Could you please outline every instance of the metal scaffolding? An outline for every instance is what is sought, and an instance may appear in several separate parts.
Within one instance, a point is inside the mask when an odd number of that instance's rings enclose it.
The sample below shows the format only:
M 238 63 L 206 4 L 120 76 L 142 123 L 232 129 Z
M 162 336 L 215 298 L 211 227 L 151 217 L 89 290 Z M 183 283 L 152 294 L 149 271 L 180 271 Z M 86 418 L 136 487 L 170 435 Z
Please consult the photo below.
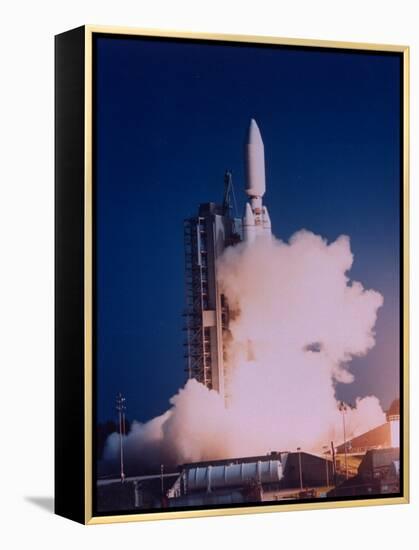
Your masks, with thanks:
M 227 247 L 240 242 L 242 229 L 240 219 L 232 216 L 234 195 L 231 172 L 227 171 L 224 180 L 224 195 L 222 204 L 204 203 L 199 206 L 198 216 L 184 220 L 185 274 L 186 298 L 185 323 L 184 328 L 186 333 L 185 346 L 186 372 L 188 378 L 194 378 L 210 389 L 216 390 L 226 399 L 229 391 L 225 383 L 228 379 L 227 366 L 227 344 L 230 337 L 229 324 L 230 314 L 226 298 L 220 291 L 217 280 L 217 261 Z
M 184 223 L 185 269 L 186 298 L 185 323 L 186 338 L 185 343 L 186 370 L 188 378 L 195 378 L 209 388 L 212 388 L 211 342 L 210 329 L 203 326 L 203 312 L 208 309 L 208 257 L 205 221 L 203 217 L 186 219 Z

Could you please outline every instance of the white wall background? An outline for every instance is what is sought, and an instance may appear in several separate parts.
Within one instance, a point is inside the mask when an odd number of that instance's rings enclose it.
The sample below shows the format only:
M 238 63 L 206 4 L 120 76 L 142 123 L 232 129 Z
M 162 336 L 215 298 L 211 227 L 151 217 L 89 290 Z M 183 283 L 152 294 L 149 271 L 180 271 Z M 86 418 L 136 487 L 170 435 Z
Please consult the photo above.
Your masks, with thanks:
M 53 128 L 53 35 L 85 23 L 180 29 L 185 30 L 403 44 L 411 45 L 412 98 L 411 135 L 412 281 L 418 278 L 418 210 L 416 138 L 417 126 L 418 64 L 417 53 L 419 37 L 414 0 L 353 0 L 346 2 L 323 0 L 192 1 L 182 0 L 127 1 L 91 0 L 64 2 L 48 0 L 28 1 L 10 0 L 1 7 L 0 124 L 1 154 L 0 171 L 0 242 L 1 246 L 0 293 L 1 442 L 0 447 L 0 545 L 4 548 L 113 548 L 122 547 L 211 548 L 232 545 L 248 548 L 289 546 L 293 547 L 352 549 L 355 545 L 361 548 L 412 548 L 417 544 L 418 522 L 418 408 L 417 341 L 412 343 L 411 368 L 412 408 L 412 440 L 411 505 L 270 514 L 83 527 L 51 514 L 53 487 Z M 417 332 L 419 303 L 417 289 L 412 287 L 412 336 Z

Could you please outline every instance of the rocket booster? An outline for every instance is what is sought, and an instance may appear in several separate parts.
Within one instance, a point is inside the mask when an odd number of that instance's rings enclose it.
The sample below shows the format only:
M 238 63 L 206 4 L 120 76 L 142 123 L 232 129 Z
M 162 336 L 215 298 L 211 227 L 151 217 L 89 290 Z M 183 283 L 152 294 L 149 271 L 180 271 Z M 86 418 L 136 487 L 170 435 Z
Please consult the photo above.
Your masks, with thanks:
M 253 242 L 256 235 L 256 231 L 255 218 L 250 204 L 246 203 L 245 209 L 245 213 L 243 219 L 243 237 L 244 241 L 249 242 Z
M 243 235 L 244 241 L 253 242 L 257 237 L 271 238 L 271 223 L 267 208 L 261 204 L 266 189 L 265 176 L 264 146 L 258 125 L 255 120 L 251 119 L 249 126 L 245 147 L 245 166 L 246 180 L 245 191 L 249 198 L 249 202 L 246 203 L 245 212 L 243 219 Z

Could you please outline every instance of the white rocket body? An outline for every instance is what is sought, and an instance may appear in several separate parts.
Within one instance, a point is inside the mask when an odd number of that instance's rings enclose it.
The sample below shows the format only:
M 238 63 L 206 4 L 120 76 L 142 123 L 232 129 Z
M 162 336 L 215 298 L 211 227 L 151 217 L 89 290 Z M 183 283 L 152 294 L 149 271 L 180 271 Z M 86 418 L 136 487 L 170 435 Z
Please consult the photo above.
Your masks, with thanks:
M 257 239 L 262 238 L 271 238 L 271 223 L 267 208 L 262 203 L 262 198 L 266 191 L 265 174 L 264 146 L 259 129 L 255 120 L 251 118 L 245 148 L 245 157 L 246 179 L 245 191 L 249 198 L 249 202 L 246 203 L 245 212 L 243 219 L 243 237 L 245 242 L 253 242 Z
M 250 204 L 246 202 L 245 210 L 245 214 L 243 218 L 243 237 L 244 241 L 249 242 L 254 242 L 256 235 L 256 231 L 255 218 Z

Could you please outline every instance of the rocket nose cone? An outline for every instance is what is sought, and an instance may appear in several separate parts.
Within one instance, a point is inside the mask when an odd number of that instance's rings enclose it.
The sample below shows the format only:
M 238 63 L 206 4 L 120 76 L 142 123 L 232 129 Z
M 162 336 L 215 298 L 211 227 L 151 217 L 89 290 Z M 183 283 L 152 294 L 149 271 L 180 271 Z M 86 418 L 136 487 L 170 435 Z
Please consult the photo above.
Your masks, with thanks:
M 249 144 L 263 144 L 260 131 L 255 119 L 251 118 L 250 122 L 247 135 L 247 139 L 246 143 Z

